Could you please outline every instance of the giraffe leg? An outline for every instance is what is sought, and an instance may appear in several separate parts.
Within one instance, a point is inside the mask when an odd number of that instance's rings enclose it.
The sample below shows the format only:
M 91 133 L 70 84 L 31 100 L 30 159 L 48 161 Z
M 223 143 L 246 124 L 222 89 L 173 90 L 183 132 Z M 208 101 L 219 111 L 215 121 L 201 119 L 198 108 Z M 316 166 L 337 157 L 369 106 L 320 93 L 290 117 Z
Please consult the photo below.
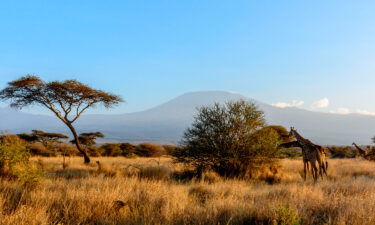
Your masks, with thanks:
M 320 160 L 318 160 L 318 171 L 319 175 L 317 176 L 321 175 L 320 176 L 323 181 L 324 166 L 324 162 L 323 162 Z
M 308 163 L 309 162 L 304 162 L 304 178 L 305 182 L 306 180 L 307 173 L 309 169 L 308 166 L 309 168 Z
M 320 167 L 319 171 L 322 181 L 323 179 L 323 173 L 327 173 L 325 171 L 325 167 L 324 163 L 325 162 L 321 163 L 319 167 Z
M 313 165 L 311 165 L 312 167 L 312 172 L 314 180 L 316 183 L 318 176 L 318 169 L 315 162 L 310 163 Z
M 324 168 L 324 173 L 326 177 L 328 177 L 326 165 Z

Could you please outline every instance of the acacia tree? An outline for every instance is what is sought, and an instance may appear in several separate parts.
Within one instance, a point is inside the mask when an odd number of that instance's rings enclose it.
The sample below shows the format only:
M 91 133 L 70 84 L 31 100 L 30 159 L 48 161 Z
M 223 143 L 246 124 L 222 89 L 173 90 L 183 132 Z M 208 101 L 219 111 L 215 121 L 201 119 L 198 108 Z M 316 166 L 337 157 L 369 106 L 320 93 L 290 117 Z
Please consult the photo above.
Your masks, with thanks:
M 104 136 L 105 135 L 100 132 L 93 132 L 89 133 L 81 133 L 78 138 L 81 144 L 86 146 L 91 147 L 91 146 L 96 144 L 96 139 L 99 138 L 103 138 Z M 75 144 L 75 139 L 71 140 L 72 145 L 73 144 Z
M 47 108 L 55 114 L 70 130 L 74 138 L 77 149 L 83 155 L 85 163 L 89 163 L 90 159 L 85 148 L 82 148 L 79 141 L 79 137 L 73 124 L 88 108 L 101 104 L 106 108 L 109 108 L 123 101 L 121 97 L 99 90 L 94 89 L 80 82 L 73 80 L 45 82 L 36 76 L 28 75 L 19 79 L 9 82 L 7 87 L 0 91 L 0 100 L 10 100 L 10 106 L 16 108 L 20 109 L 24 107 L 37 104 Z
M 39 130 L 32 130 L 32 135 L 34 135 L 41 143 L 47 147 L 51 144 L 49 143 L 61 142 L 58 140 L 62 139 L 66 139 L 69 137 L 59 133 L 52 133 L 46 132 Z

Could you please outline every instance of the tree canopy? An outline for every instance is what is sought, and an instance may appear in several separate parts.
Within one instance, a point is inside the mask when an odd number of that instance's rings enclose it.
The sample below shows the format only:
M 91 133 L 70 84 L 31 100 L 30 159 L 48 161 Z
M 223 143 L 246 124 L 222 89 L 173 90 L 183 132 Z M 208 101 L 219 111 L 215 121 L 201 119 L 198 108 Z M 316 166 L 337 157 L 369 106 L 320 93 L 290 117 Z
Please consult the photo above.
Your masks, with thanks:
M 78 136 L 73 124 L 88 108 L 98 105 L 102 105 L 106 108 L 109 108 L 123 101 L 121 97 L 100 90 L 94 89 L 89 86 L 75 80 L 45 82 L 38 77 L 33 75 L 28 75 L 19 79 L 9 82 L 7 87 L 0 91 L 0 100 L 9 100 L 11 107 L 20 108 L 36 104 L 45 107 L 54 113 L 62 122 L 68 126 L 74 137 L 77 148 L 83 155 L 86 163 L 91 162 L 87 153 L 82 147 L 81 148 Z
M 96 144 L 96 139 L 99 138 L 103 138 L 104 136 L 105 135 L 100 132 L 93 132 L 89 133 L 82 133 L 79 135 L 79 139 L 80 143 L 87 146 L 91 146 Z M 75 139 L 71 140 L 71 143 L 75 144 Z
M 41 130 L 32 130 L 32 132 L 31 134 L 25 133 L 18 134 L 18 137 L 28 142 L 33 142 L 37 141 L 43 143 L 46 147 L 47 143 L 48 142 L 55 142 L 60 140 L 61 139 L 66 139 L 69 137 L 65 135 L 58 133 L 53 133 L 45 132 Z
M 199 170 L 207 169 L 212 169 L 223 175 L 243 175 L 248 172 L 249 168 L 261 159 L 266 160 L 273 157 L 280 139 L 278 132 L 274 129 L 265 128 L 266 126 L 263 112 L 257 108 L 254 103 L 242 100 L 234 102 L 229 102 L 223 105 L 217 103 L 211 106 L 206 106 L 200 108 L 191 127 L 186 130 L 184 134 L 180 149 L 174 153 L 177 161 L 189 164 Z

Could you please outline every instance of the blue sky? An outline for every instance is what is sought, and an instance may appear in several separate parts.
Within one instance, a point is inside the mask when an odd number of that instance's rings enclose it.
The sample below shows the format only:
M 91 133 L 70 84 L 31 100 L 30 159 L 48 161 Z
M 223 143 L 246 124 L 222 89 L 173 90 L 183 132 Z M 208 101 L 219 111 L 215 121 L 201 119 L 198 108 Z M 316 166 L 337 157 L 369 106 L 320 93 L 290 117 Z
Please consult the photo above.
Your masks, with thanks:
M 137 111 L 154 106 L 186 92 L 204 90 L 224 90 L 237 92 L 264 102 L 281 106 L 289 104 L 316 111 L 345 113 L 352 112 L 370 113 L 375 112 L 374 96 L 375 72 L 375 3 L 371 1 L 197 1 L 75 1 L 14 1 L 2 2 L 0 9 L 0 88 L 4 88 L 7 82 L 29 73 L 38 75 L 45 80 L 61 80 L 74 78 L 98 88 L 120 94 L 128 102 L 110 112 L 116 113 Z

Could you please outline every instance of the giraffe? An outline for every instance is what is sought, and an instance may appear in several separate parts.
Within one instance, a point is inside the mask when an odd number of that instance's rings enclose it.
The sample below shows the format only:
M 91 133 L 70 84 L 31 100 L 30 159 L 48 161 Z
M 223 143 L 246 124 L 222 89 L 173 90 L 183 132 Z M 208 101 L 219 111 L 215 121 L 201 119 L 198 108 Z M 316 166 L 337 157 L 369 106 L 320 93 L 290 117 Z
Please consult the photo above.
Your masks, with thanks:
M 323 165 L 320 165 L 319 173 L 320 173 L 321 178 L 323 179 L 323 173 L 327 176 L 329 175 L 327 174 L 328 168 L 328 162 L 326 156 L 326 148 L 319 145 L 314 144 L 319 150 L 321 155 L 322 161 L 321 161 Z
M 278 148 L 294 148 L 292 147 L 297 148 L 295 147 L 299 148 L 303 149 L 302 148 L 301 144 L 297 141 L 290 141 L 292 142 L 288 142 L 278 145 Z M 307 162 L 305 165 L 305 157 L 303 157 L 304 166 L 307 166 L 303 168 L 308 171 L 310 171 L 309 165 Z M 302 149 L 302 154 L 303 154 L 303 150 Z M 306 174 L 306 170 L 305 172 L 305 174 Z M 305 180 L 306 178 L 306 177 L 305 175 Z
M 312 170 L 312 174 L 314 181 L 317 181 L 318 176 L 318 172 L 319 170 L 319 174 L 323 179 L 323 171 L 327 176 L 327 172 L 328 164 L 325 160 L 325 149 L 321 146 L 313 144 L 310 140 L 303 138 L 292 126 L 289 134 L 290 136 L 294 136 L 299 144 L 302 150 L 303 161 L 304 165 L 304 180 L 306 180 L 306 176 L 307 172 L 309 169 L 309 162 Z M 319 169 L 316 165 L 316 163 L 318 163 Z
M 365 158 L 367 153 L 367 152 L 361 148 L 354 142 L 351 144 L 357 149 L 361 156 Z
M 321 169 L 319 171 L 320 176 L 323 178 L 323 173 L 327 176 L 328 165 L 328 161 L 326 159 L 326 148 L 323 147 L 319 145 L 314 144 L 316 148 L 317 147 L 320 150 L 323 164 L 324 167 Z M 302 149 L 302 145 L 297 141 L 293 141 L 291 142 L 287 142 L 279 145 L 278 148 L 288 148 L 297 147 Z M 306 165 L 307 167 L 306 171 L 310 171 L 310 170 L 308 162 Z
M 287 142 L 279 145 L 278 148 L 288 148 L 297 147 L 301 148 L 301 146 L 298 141 L 293 141 L 291 142 Z

